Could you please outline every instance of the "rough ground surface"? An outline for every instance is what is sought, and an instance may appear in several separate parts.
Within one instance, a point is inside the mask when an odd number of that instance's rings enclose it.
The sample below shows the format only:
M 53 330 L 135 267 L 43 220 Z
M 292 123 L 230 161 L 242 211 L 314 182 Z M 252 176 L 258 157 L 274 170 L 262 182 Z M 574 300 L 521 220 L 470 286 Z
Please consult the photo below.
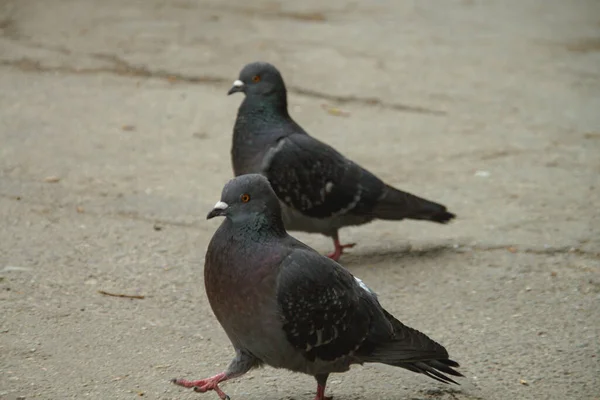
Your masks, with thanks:
M 202 268 L 205 247 L 220 222 L 203 219 L 231 174 L 229 155 L 232 124 L 241 97 L 224 95 L 245 62 L 267 59 L 280 67 L 289 85 L 291 113 L 305 128 L 396 186 L 447 204 L 460 217 L 449 226 L 415 222 L 372 224 L 342 231 L 342 240 L 359 242 L 341 262 L 380 294 L 383 304 L 403 321 L 445 344 L 467 378 L 454 389 L 403 370 L 371 364 L 330 378 L 329 392 L 338 400 L 387 399 L 599 399 L 600 388 L 600 3 L 596 0 L 316 1 L 100 0 L 2 0 L 0 12 L 0 399 L 84 399 L 217 399 L 214 393 L 201 395 L 170 385 L 170 377 L 202 378 L 222 370 L 232 354 L 228 340 L 213 317 L 203 291 Z M 223 386 L 232 399 L 311 399 L 316 385 L 310 377 L 265 368 Z M 331 249 L 331 242 L 321 236 L 296 235 L 324 253 Z M 146 296 L 142 299 L 108 297 L 98 290 Z

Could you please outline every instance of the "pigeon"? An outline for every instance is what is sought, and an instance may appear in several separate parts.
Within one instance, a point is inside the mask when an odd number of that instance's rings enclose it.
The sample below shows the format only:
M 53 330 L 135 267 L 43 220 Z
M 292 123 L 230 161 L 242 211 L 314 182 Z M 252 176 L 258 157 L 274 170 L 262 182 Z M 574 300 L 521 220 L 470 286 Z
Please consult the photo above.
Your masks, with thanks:
M 268 181 L 262 174 L 247 174 L 232 179 L 224 187 L 221 198 L 207 215 L 208 219 L 219 216 L 226 217 L 209 243 L 205 258 L 204 276 L 206 293 L 213 312 L 232 343 L 235 354 L 225 371 L 207 379 L 196 380 L 174 379 L 173 383 L 200 392 L 215 391 L 222 400 L 229 399 L 219 386 L 223 382 L 241 376 L 253 368 L 266 365 L 312 375 L 318 384 L 315 400 L 325 400 L 325 388 L 329 374 L 347 372 L 352 364 L 383 363 L 423 374 L 444 383 L 457 383 L 450 376 L 464 376 L 454 369 L 460 364 L 450 359 L 446 349 L 422 333 L 403 324 L 382 307 L 376 294 L 345 268 L 289 235 L 282 220 L 280 203 Z
M 375 219 L 392 220 L 410 219 L 446 223 L 456 216 L 442 205 L 396 189 L 386 184 L 372 173 L 345 157 L 333 148 L 311 136 L 289 116 L 287 108 L 287 91 L 280 72 L 270 63 L 256 62 L 246 65 L 228 93 L 244 92 L 245 97 L 239 108 L 233 131 L 231 155 L 234 176 L 259 172 L 267 177 L 281 202 L 283 219 L 287 230 L 320 233 L 333 239 L 334 251 L 328 256 L 337 261 L 345 248 L 352 248 L 356 243 L 341 244 L 338 235 L 339 229 L 346 226 L 365 224 Z

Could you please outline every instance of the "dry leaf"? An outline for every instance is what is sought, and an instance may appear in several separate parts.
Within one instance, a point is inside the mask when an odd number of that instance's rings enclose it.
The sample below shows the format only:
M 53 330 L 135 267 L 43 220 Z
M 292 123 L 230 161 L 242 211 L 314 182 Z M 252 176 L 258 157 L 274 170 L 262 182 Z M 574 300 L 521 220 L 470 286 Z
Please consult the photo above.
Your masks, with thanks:
M 346 111 L 340 109 L 326 104 L 321 104 L 322 108 L 331 115 L 336 116 L 342 116 L 346 117 L 350 116 L 350 113 Z
M 134 131 L 136 129 L 135 126 L 131 125 L 124 125 L 121 127 L 123 131 Z
M 56 176 L 49 176 L 45 178 L 44 181 L 50 183 L 56 183 L 60 181 L 60 178 Z

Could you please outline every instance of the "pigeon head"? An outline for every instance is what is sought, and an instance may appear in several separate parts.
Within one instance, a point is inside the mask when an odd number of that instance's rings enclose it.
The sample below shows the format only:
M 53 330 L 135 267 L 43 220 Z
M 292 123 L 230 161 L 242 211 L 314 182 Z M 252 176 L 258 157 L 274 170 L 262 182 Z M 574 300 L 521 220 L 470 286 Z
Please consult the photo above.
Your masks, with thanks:
M 243 92 L 248 96 L 268 96 L 285 97 L 286 93 L 286 88 L 282 77 L 279 71 L 271 64 L 264 62 L 256 62 L 245 65 L 239 74 L 239 78 L 233 84 L 232 88 L 229 90 L 228 95 L 239 92 Z
M 245 174 L 237 177 L 229 181 L 224 187 L 221 195 L 221 199 L 207 215 L 207 220 L 219 216 L 223 216 L 234 222 L 238 222 L 254 220 L 269 221 L 279 227 L 283 226 L 280 207 L 278 199 L 267 179 L 263 176 L 259 174 Z

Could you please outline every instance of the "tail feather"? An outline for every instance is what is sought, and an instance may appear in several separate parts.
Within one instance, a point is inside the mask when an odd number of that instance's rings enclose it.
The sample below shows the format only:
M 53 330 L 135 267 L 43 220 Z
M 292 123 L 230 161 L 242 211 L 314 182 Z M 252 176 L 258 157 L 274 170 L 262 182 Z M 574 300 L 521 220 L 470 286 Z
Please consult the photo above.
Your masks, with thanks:
M 431 365 L 431 366 L 443 372 L 456 376 L 462 376 L 461 374 L 451 368 L 453 367 L 455 368 L 460 366 L 456 361 L 449 359 L 443 359 L 441 360 L 434 360 L 428 363 Z
M 382 363 L 407 369 L 414 372 L 423 374 L 431 378 L 444 383 L 458 383 L 444 374 L 462 377 L 461 373 L 453 369 L 460 366 L 456 361 L 449 359 L 447 351 L 443 346 L 428 337 L 424 334 L 403 324 L 383 309 L 384 314 L 393 327 L 395 336 L 391 341 L 374 346 L 365 361 Z
M 417 371 L 427 376 L 443 383 L 448 383 L 446 384 L 453 383 L 459 385 L 458 383 L 451 378 L 443 374 L 437 370 L 438 369 L 431 364 L 437 360 L 434 360 L 430 362 L 419 362 L 412 365 L 420 371 Z M 463 376 L 463 375 L 452 369 L 448 367 L 446 368 L 449 369 L 453 372 L 451 373 L 443 371 L 451 375 L 458 376 Z
M 374 207 L 372 211 L 375 217 L 379 219 L 390 220 L 412 219 L 419 220 L 426 220 L 439 223 L 446 223 L 455 218 L 455 214 L 448 212 L 445 206 L 396 189 L 388 185 L 386 185 L 383 193 Z

